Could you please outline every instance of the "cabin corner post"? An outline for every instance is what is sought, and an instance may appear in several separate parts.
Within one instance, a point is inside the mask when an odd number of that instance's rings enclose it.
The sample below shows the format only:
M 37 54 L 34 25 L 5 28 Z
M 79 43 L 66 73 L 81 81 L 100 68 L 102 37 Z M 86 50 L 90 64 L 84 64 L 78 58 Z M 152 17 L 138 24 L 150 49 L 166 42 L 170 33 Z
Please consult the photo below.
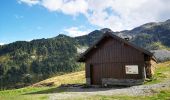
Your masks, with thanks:
M 87 85 L 91 85 L 91 78 L 86 78 L 86 83 Z
M 145 80 L 147 78 L 146 71 L 146 64 L 144 62 L 143 72 L 142 70 L 143 74 L 143 79 Z
M 156 62 L 155 61 L 151 59 L 150 61 L 151 71 L 151 78 L 153 76 L 156 68 L 155 66 Z
M 90 66 L 91 64 L 90 63 L 86 61 L 85 67 L 86 71 L 85 75 L 86 73 L 85 77 L 86 75 L 86 83 L 87 85 L 91 85 L 91 80 L 92 82 L 91 77 L 90 73 L 91 75 L 90 71 L 91 72 Z
M 156 61 L 150 56 L 146 56 L 145 58 L 145 62 L 146 74 L 146 78 L 152 78 L 152 77 L 154 74 L 155 69 L 156 67 L 155 68 Z
M 151 68 L 150 70 L 151 66 L 150 61 L 145 61 L 145 68 L 146 74 L 146 78 L 150 78 L 151 76 L 151 70 L 150 72 Z

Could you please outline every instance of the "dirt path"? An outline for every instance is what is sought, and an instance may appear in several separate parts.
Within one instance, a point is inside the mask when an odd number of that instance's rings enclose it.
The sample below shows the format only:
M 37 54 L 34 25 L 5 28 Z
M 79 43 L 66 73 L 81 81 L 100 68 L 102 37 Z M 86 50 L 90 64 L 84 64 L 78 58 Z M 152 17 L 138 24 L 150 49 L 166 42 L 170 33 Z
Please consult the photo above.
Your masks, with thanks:
M 79 88 L 68 88 L 66 92 L 61 93 L 57 93 L 49 94 L 50 95 L 49 98 L 51 100 L 59 100 L 68 99 L 68 100 L 76 98 L 84 98 L 89 96 L 98 95 L 125 95 L 132 96 L 147 95 L 151 95 L 157 93 L 155 90 L 158 89 L 162 89 L 170 87 L 170 80 L 168 81 L 156 84 L 149 85 L 145 85 L 135 86 L 123 88 L 119 87 L 115 88 L 89 88 L 85 89 Z

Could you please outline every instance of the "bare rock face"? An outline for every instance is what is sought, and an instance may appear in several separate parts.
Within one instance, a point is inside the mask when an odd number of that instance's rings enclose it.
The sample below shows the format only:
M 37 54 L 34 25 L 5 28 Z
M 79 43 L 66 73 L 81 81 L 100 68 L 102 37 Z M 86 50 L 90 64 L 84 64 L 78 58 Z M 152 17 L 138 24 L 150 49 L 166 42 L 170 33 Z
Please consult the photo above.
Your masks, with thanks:
M 84 47 L 77 47 L 77 53 L 80 54 L 86 51 L 88 48 L 87 46 L 82 46 Z
M 167 61 L 170 60 L 170 51 L 166 50 L 154 50 L 151 52 L 153 52 L 155 57 L 156 57 L 159 62 Z

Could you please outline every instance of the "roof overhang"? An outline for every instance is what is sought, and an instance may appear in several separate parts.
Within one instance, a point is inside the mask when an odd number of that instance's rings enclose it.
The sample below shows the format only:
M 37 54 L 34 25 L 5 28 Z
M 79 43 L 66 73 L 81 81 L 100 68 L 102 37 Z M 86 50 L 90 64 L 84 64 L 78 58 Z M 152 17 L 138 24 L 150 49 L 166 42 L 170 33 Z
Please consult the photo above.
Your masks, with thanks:
M 106 34 L 102 34 L 104 35 L 91 46 L 82 54 L 80 56 L 77 61 L 80 62 L 85 62 L 87 57 L 86 57 L 89 52 L 93 49 L 95 49 L 97 44 L 103 40 L 103 39 L 107 37 L 111 37 L 118 40 L 119 41 L 120 41 L 128 45 L 129 45 L 134 48 L 149 56 L 151 57 L 157 62 L 156 58 L 152 55 L 154 54 L 144 49 L 129 42 L 128 41 L 121 38 L 109 32 L 104 33 Z

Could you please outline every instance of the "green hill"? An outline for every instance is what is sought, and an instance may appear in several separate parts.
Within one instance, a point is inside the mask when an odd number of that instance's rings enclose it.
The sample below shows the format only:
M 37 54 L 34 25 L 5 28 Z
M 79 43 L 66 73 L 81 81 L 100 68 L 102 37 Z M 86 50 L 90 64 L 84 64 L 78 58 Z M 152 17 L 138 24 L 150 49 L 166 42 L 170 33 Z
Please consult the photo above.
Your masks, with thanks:
M 167 21 L 158 23 L 148 23 L 138 27 L 131 30 L 127 30 L 119 32 L 114 32 L 110 29 L 106 28 L 100 30 L 96 30 L 86 35 L 77 37 L 71 37 L 64 35 L 58 35 L 57 37 L 45 39 L 41 39 L 33 40 L 29 42 L 23 41 L 19 41 L 12 43 L 6 45 L 0 46 L 0 87 L 1 89 L 10 88 L 18 88 L 29 85 L 47 78 L 51 77 L 55 75 L 60 75 L 65 73 L 83 70 L 83 65 L 76 62 L 76 60 L 80 53 L 82 53 L 86 48 L 90 46 L 97 40 L 106 32 L 108 31 L 123 38 L 127 37 L 130 38 L 130 42 L 131 42 L 146 49 L 150 50 L 169 49 L 170 45 L 169 41 L 170 33 L 170 22 L 168 19 Z M 167 56 L 166 59 L 168 59 Z
M 45 79 L 53 75 L 71 72 L 80 70 L 83 68 L 78 64 L 76 63 L 77 49 L 78 44 L 77 43 L 73 38 L 63 35 L 62 35 L 57 36 L 57 37 L 49 39 L 44 39 L 34 40 L 30 42 L 20 41 L 5 45 L 0 48 L 0 75 L 0 79 L 1 85 L 0 83 L 1 88 L 17 88 L 34 83 L 43 79 Z
M 55 76 L 51 78 L 44 80 L 35 84 L 34 85 L 19 89 L 8 90 L 0 91 L 0 100 L 14 100 L 12 99 L 19 100 L 48 100 L 50 95 L 57 93 L 65 94 L 66 90 L 57 87 L 61 85 L 62 84 L 84 84 L 85 82 L 85 75 L 84 71 L 78 71 L 80 72 L 75 72 L 63 75 Z M 131 100 L 135 99 L 140 100 L 165 100 L 169 98 L 170 96 L 170 88 L 168 88 L 164 90 L 154 90 L 152 91 L 156 93 L 155 95 L 143 96 L 128 96 L 118 95 L 114 96 L 110 95 L 107 96 L 99 95 L 96 93 L 96 95 L 86 95 L 87 98 L 85 99 L 90 100 L 106 100 L 104 99 L 111 100 L 115 99 L 122 100 Z M 152 84 L 159 83 L 170 80 L 170 61 L 167 62 L 156 64 L 156 70 L 153 79 L 145 83 L 146 84 Z M 50 83 L 52 82 L 55 84 L 52 86 L 44 86 L 44 84 L 46 84 Z M 80 99 L 78 96 L 80 95 L 77 95 L 77 100 L 84 100 L 84 98 Z M 75 99 L 73 98 L 69 98 L 73 100 Z M 94 92 L 99 92 L 97 91 L 91 91 Z

